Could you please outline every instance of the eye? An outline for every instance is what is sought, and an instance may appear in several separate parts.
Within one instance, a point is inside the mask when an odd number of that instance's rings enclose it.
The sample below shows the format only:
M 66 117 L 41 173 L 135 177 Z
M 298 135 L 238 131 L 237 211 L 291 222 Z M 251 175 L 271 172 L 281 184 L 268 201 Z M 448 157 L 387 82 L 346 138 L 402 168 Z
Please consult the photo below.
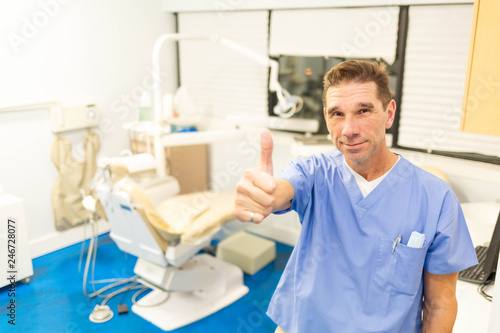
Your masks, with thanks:
M 338 111 L 333 111 L 335 112 L 330 112 L 329 116 L 332 117 L 339 117 L 343 116 L 343 113 Z
M 363 109 L 359 110 L 360 115 L 361 114 L 364 114 L 370 112 L 370 110 L 368 109 Z

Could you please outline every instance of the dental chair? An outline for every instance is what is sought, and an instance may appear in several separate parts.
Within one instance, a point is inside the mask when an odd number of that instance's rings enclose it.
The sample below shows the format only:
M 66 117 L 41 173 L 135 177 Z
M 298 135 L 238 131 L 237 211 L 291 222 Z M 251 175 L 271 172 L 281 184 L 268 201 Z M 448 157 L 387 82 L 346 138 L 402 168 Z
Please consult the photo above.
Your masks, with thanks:
M 240 268 L 220 260 L 208 254 L 197 254 L 204 248 L 210 245 L 211 240 L 224 223 L 234 218 L 232 212 L 233 192 L 201 192 L 177 196 L 179 185 L 176 179 L 168 177 L 142 188 L 127 175 L 127 168 L 121 165 L 107 166 L 107 181 L 97 186 L 97 193 L 111 226 L 110 236 L 121 250 L 138 257 L 134 270 L 139 282 L 153 290 L 132 306 L 132 311 L 162 329 L 168 331 L 181 327 L 205 317 L 231 304 L 246 294 L 249 290 L 243 283 L 243 274 Z M 168 197 L 165 201 L 161 201 L 158 194 L 163 194 Z

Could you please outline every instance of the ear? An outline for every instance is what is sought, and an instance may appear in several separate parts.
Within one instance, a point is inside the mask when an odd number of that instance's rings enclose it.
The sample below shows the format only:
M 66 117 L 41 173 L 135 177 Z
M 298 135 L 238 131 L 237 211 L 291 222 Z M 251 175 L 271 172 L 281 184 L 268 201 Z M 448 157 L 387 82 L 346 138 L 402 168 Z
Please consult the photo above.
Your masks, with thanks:
M 396 104 L 394 100 L 392 100 L 388 103 L 387 108 L 387 117 L 386 124 L 385 128 L 387 129 L 391 128 L 392 124 L 393 124 L 396 111 Z
M 324 117 L 324 121 L 325 121 L 328 132 L 329 133 L 330 133 L 330 129 L 328 125 L 328 119 L 327 114 L 325 106 L 323 109 Z

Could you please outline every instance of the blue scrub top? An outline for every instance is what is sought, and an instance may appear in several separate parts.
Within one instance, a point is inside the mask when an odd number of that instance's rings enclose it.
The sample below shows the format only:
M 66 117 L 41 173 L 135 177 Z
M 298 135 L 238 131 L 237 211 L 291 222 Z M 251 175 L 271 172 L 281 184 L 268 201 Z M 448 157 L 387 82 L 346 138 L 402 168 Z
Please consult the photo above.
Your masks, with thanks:
M 352 174 L 343 162 L 343 155 L 338 151 L 325 155 L 314 155 L 307 159 L 296 159 L 277 177 L 289 181 L 296 192 L 290 207 L 299 214 L 302 225 L 301 233 L 271 301 L 268 311 L 268 316 L 288 333 L 303 332 L 421 332 L 421 324 L 423 281 L 423 269 L 434 274 L 447 274 L 460 271 L 477 263 L 476 255 L 459 202 L 447 183 L 412 164 L 402 157 L 381 183 L 364 199 Z M 406 245 L 413 231 L 425 234 L 425 240 L 422 248 L 413 248 Z M 392 253 L 393 243 L 399 234 L 403 235 L 401 241 Z

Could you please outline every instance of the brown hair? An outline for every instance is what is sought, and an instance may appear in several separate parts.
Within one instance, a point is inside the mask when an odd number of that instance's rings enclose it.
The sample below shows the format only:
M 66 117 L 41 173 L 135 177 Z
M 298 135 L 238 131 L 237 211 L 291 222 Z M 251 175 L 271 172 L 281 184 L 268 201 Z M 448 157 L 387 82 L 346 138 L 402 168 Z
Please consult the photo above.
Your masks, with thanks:
M 350 61 L 344 61 L 330 69 L 325 75 L 323 81 L 323 103 L 326 108 L 326 94 L 329 88 L 338 86 L 345 83 L 362 83 L 373 82 L 376 84 L 377 88 L 378 97 L 382 103 L 384 110 L 392 99 L 389 87 L 389 76 L 385 65 L 372 61 L 348 60 Z

